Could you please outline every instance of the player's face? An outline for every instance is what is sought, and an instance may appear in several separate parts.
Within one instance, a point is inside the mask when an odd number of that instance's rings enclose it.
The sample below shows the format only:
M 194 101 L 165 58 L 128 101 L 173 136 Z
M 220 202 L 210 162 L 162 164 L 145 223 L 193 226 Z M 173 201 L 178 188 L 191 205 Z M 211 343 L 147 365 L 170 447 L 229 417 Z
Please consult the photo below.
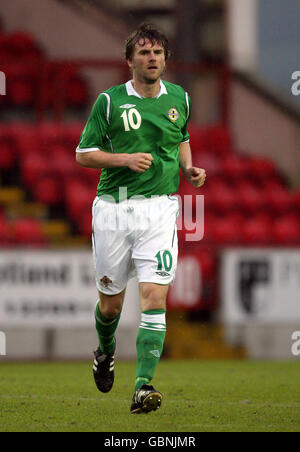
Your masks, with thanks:
M 156 43 L 153 46 L 148 39 L 145 40 L 141 39 L 135 46 L 135 48 L 132 59 L 131 61 L 128 61 L 129 67 L 131 68 L 134 77 L 138 77 L 142 81 L 149 83 L 154 83 L 160 78 L 163 73 L 165 69 L 165 56 L 163 47 L 160 44 Z

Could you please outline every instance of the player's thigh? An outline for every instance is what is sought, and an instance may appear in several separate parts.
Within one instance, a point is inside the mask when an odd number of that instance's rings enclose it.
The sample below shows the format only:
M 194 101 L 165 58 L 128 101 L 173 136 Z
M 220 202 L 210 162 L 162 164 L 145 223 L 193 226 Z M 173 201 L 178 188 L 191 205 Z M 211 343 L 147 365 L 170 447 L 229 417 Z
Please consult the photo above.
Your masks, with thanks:
M 178 253 L 178 246 L 176 222 L 178 210 L 178 201 L 166 197 L 161 200 L 157 200 L 158 209 L 153 209 L 150 213 L 151 222 L 149 222 L 150 226 L 147 230 L 141 232 L 138 240 L 133 249 L 133 258 L 137 273 L 139 283 L 153 283 L 164 286 L 174 282 L 177 265 Z M 143 215 L 147 215 L 146 209 Z
M 111 296 L 118 296 L 125 289 L 132 270 L 132 255 L 131 244 L 127 238 L 125 231 L 118 229 L 116 221 L 117 210 L 118 206 L 113 203 L 95 199 L 93 207 L 93 254 L 94 264 L 96 275 L 96 285 L 99 292 L 104 295 Z

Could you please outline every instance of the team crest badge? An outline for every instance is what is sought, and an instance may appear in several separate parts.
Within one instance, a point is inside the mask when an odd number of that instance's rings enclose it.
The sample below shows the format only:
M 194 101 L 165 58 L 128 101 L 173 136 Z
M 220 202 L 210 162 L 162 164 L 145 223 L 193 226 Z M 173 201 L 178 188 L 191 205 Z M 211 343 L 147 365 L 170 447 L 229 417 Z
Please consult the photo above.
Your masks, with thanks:
M 173 107 L 167 112 L 169 113 L 167 113 L 172 122 L 174 122 L 179 118 L 179 114 L 177 110 Z
M 103 286 L 107 288 L 110 283 L 111 285 L 112 281 L 112 280 L 106 276 L 105 276 L 101 279 L 100 280 L 100 284 Z

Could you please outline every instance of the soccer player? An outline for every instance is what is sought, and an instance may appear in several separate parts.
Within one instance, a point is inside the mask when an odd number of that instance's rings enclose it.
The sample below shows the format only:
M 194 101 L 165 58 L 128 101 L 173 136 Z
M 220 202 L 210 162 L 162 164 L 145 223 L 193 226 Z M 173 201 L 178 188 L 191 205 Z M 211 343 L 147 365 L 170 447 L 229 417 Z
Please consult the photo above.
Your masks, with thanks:
M 179 207 L 177 198 L 171 195 L 177 192 L 179 183 L 179 166 L 188 181 L 197 187 L 203 186 L 206 177 L 204 169 L 193 167 L 187 127 L 190 115 L 190 98 L 183 88 L 161 79 L 169 56 L 168 39 L 150 24 L 143 24 L 126 40 L 126 58 L 133 77 L 126 83 L 109 89 L 99 95 L 82 133 L 76 156 L 79 165 L 102 170 L 96 198 L 93 204 L 93 252 L 99 298 L 95 311 L 96 328 L 100 345 L 95 352 L 93 371 L 97 388 L 104 393 L 110 391 L 114 381 L 115 334 L 121 314 L 128 279 L 137 274 L 141 309 L 141 321 L 137 334 L 137 356 L 136 377 L 130 413 L 145 413 L 160 408 L 163 395 L 150 384 L 162 353 L 166 329 L 166 300 L 169 284 L 174 280 L 178 253 L 176 223 Z

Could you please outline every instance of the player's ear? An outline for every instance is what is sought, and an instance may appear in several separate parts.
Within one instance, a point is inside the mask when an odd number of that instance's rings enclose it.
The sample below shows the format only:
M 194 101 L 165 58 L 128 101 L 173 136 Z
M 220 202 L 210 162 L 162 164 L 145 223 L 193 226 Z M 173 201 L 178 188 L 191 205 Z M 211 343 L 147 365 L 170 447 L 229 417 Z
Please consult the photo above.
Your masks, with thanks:
M 127 59 L 127 63 L 129 68 L 130 73 L 133 74 L 133 64 L 131 59 Z

